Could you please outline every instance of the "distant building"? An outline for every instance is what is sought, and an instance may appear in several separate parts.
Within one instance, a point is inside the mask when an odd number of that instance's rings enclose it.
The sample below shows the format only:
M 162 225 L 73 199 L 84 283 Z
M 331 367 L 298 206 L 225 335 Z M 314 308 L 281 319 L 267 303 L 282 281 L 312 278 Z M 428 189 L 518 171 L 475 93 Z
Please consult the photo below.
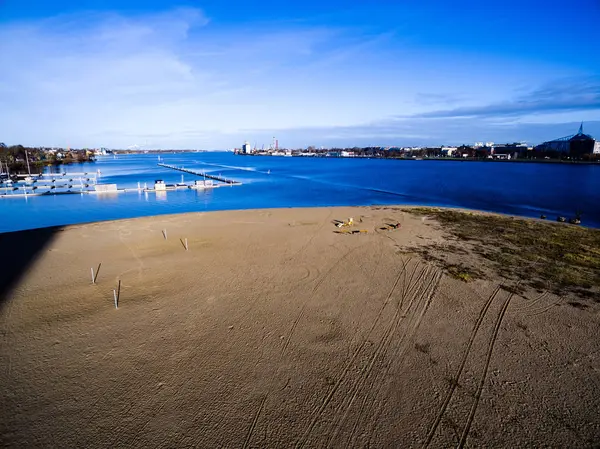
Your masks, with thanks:
M 594 145 L 593 154 L 600 154 L 600 141 L 595 141 Z
M 249 143 L 247 142 L 245 142 L 242 147 L 242 153 L 245 154 L 250 154 L 251 152 L 251 147 Z
M 513 143 L 511 144 L 495 144 L 491 150 L 490 156 L 495 159 L 508 159 L 521 157 L 526 155 L 528 148 L 526 144 L 522 143 Z
M 457 147 L 450 147 L 442 146 L 441 149 L 441 154 L 445 156 L 452 157 L 457 150 Z
M 537 152 L 556 152 L 577 158 L 582 156 L 585 154 L 591 154 L 595 152 L 597 143 L 593 137 L 583 132 L 583 124 L 582 122 L 577 134 L 542 143 L 533 149 Z

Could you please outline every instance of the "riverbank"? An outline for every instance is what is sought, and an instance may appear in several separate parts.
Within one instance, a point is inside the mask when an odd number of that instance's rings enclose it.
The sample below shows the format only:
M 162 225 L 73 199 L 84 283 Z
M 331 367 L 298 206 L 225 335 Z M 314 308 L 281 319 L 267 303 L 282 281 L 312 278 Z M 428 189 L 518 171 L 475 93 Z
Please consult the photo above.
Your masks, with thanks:
M 541 269 L 505 271 L 475 249 L 504 254 L 503 247 L 534 249 L 538 224 L 549 234 L 538 254 L 551 259 L 547 245 L 566 245 L 564 232 L 592 233 L 583 244 L 593 243 L 599 231 L 479 213 L 447 216 L 443 210 L 390 207 L 342 207 L 338 208 L 277 209 L 200 213 L 140 218 L 0 235 L 1 252 L 22 275 L 12 286 L 4 276 L 0 293 L 1 377 L 0 440 L 3 446 L 104 447 L 108 446 L 297 447 L 448 447 L 464 442 L 477 447 L 537 446 L 590 447 L 600 438 L 600 408 L 597 331 L 600 320 L 597 285 L 584 288 L 591 296 L 568 287 L 555 289 Z M 597 247 L 574 248 L 564 264 L 587 250 L 593 274 Z M 531 284 L 531 272 L 544 281 L 542 285 Z M 463 267 L 477 267 L 479 271 L 465 273 Z M 352 216 L 354 226 L 342 226 Z M 112 291 L 118 290 L 118 310 Z
M 529 163 L 552 164 L 581 165 L 600 165 L 600 155 L 590 155 L 590 160 L 575 160 L 535 158 L 492 158 L 486 157 L 482 158 L 476 157 L 437 157 L 397 156 L 374 156 L 370 155 L 366 156 L 332 156 L 325 154 L 312 155 L 298 154 L 294 154 L 287 156 L 295 158 L 340 159 L 366 159 L 383 160 L 406 161 L 419 161 L 474 162 L 480 162 L 493 163 L 497 162 L 508 163 Z M 266 153 L 262 154 L 260 153 L 254 154 L 234 153 L 238 156 L 273 157 L 282 157 L 273 155 Z
M 435 160 L 442 161 L 475 162 L 498 163 L 509 163 L 554 164 L 577 165 L 600 165 L 600 159 L 587 161 L 583 160 L 571 160 L 549 159 L 528 159 L 524 158 L 506 159 L 474 158 L 462 158 L 448 157 L 446 158 L 422 158 L 418 160 L 427 160 L 431 161 Z M 404 158 L 392 158 L 396 160 Z

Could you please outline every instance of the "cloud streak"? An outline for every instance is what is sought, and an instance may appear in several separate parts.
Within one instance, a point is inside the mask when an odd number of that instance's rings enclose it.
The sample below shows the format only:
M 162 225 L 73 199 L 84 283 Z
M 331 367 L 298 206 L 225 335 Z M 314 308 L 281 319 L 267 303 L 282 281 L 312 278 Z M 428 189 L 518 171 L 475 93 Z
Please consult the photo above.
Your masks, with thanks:
M 572 111 L 579 111 L 600 110 L 600 79 L 582 80 L 578 82 L 566 82 L 562 81 L 536 90 L 528 94 L 520 96 L 511 101 L 497 103 L 480 106 L 462 107 L 445 110 L 438 110 L 412 115 L 413 118 L 463 118 L 518 117 L 531 114 L 539 114 Z
M 589 121 L 600 108 L 600 77 L 553 80 L 573 70 L 502 60 L 503 71 L 497 70 L 498 58 L 479 56 L 476 64 L 466 55 L 412 46 L 399 30 L 365 28 L 355 25 L 316 25 L 300 21 L 277 27 L 252 23 L 224 24 L 195 8 L 182 8 L 149 14 L 125 15 L 112 12 L 80 13 L 26 21 L 0 23 L 0 99 L 0 141 L 33 145 L 57 145 L 126 147 L 147 142 L 148 147 L 225 149 L 240 145 L 245 139 L 267 144 L 275 134 L 288 146 L 373 144 L 382 145 L 461 142 L 472 138 L 483 140 L 502 135 L 511 139 L 524 129 L 517 123 L 554 113 L 554 123 L 571 123 L 570 111 L 587 115 L 580 118 Z M 529 86 L 528 91 L 516 91 L 515 86 Z M 462 67 L 472 66 L 467 77 Z
M 308 144 L 319 146 L 340 146 L 344 147 L 363 146 L 405 146 L 426 145 L 431 146 L 472 144 L 486 136 L 488 141 L 503 143 L 523 142 L 533 144 L 576 133 L 580 122 L 566 122 L 549 124 L 532 122 L 510 123 L 487 119 L 478 121 L 466 118 L 443 118 L 429 119 L 390 120 L 364 125 L 332 127 L 313 127 L 281 130 L 281 135 L 292 141 L 308 137 Z M 268 130 L 247 130 L 244 136 L 250 136 L 250 141 L 268 141 L 270 137 Z M 600 136 L 600 120 L 585 122 L 585 132 L 595 136 Z

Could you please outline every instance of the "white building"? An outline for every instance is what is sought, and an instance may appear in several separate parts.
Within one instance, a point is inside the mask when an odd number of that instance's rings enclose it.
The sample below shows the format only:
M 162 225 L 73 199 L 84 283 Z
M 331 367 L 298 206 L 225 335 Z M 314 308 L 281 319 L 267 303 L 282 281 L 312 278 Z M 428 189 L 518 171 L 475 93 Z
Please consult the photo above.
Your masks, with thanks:
M 600 154 L 600 141 L 596 140 L 598 141 L 595 141 L 593 149 L 593 154 Z
M 450 157 L 457 151 L 457 147 L 448 147 L 444 146 L 442 147 L 441 148 L 441 152 Z
M 245 142 L 242 147 L 242 153 L 246 154 L 250 154 L 251 152 L 251 147 L 249 143 L 247 142 Z

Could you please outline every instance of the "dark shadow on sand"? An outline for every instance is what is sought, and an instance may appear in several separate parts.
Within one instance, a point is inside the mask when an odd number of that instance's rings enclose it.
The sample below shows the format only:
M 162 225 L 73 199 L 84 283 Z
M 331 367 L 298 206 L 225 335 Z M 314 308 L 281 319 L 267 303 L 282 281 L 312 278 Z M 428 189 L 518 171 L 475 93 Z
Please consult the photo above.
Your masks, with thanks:
M 62 231 L 62 227 L 49 227 L 38 229 L 4 233 L 0 233 L 0 309 L 3 307 L 12 290 L 34 262 L 46 249 L 57 233 Z

